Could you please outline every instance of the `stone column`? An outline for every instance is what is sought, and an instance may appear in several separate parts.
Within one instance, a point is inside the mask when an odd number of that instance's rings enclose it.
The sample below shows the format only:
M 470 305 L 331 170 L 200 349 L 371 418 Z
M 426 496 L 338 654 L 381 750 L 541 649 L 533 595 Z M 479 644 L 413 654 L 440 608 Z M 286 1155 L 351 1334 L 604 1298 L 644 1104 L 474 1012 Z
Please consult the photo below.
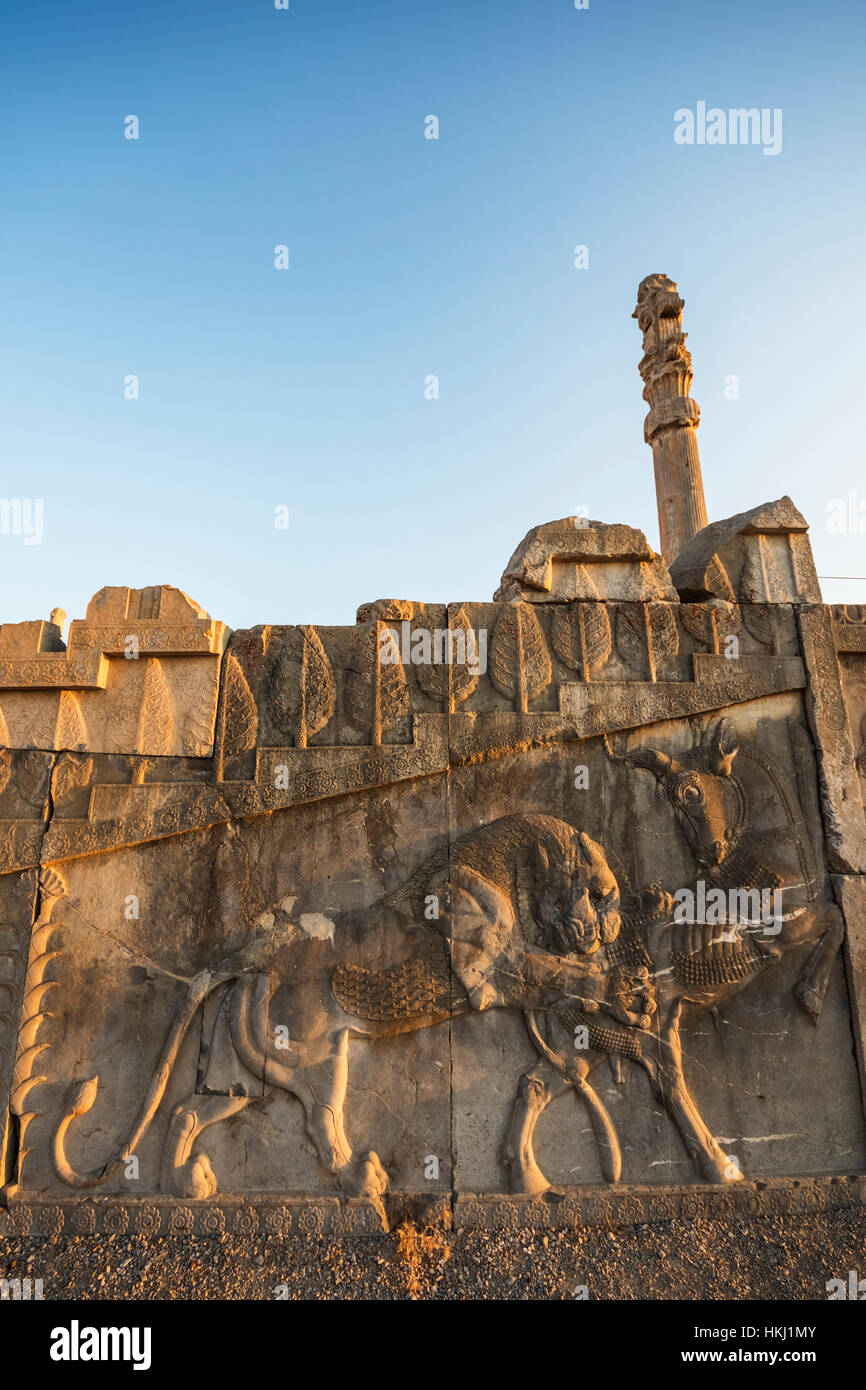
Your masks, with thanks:
M 645 420 L 644 435 L 653 452 L 662 556 L 669 566 L 689 540 L 708 523 L 696 436 L 700 415 L 699 406 L 688 396 L 692 380 L 691 357 L 685 345 L 686 335 L 682 330 L 683 299 L 677 294 L 677 284 L 661 273 L 646 277 L 639 286 L 637 306 L 632 317 L 637 318 L 643 335 L 644 355 L 638 367 L 644 382 L 643 396 L 651 408 Z

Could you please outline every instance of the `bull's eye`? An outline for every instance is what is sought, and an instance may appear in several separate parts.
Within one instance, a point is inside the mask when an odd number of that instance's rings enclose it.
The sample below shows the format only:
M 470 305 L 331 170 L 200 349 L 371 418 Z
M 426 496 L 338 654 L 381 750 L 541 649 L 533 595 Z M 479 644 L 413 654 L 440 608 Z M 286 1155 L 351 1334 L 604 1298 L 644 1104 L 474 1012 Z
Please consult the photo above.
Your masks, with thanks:
M 683 779 L 678 785 L 676 789 L 677 800 L 684 805 L 693 805 L 700 804 L 704 799 L 704 795 L 697 778 Z

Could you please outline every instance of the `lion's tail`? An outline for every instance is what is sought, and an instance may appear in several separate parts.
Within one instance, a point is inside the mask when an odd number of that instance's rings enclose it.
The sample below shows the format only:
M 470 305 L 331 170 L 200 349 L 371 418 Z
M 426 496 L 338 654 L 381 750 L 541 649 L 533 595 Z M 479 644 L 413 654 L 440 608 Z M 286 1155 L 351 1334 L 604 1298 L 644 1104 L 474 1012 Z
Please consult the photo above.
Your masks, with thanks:
M 61 1120 L 54 1135 L 52 1150 L 55 1167 L 62 1180 L 71 1186 L 83 1189 L 94 1188 L 109 1180 L 120 1168 L 128 1156 L 133 1154 L 147 1130 L 160 1104 L 182 1043 L 200 1005 L 212 991 L 227 980 L 236 978 L 236 972 L 215 974 L 205 971 L 194 978 L 186 997 L 179 1006 L 172 1024 L 158 1065 L 141 1108 L 134 1131 L 125 1145 L 96 1172 L 78 1173 L 68 1161 L 65 1147 L 67 1131 L 73 1120 L 92 1109 L 98 1091 L 98 1076 L 73 1084 L 69 1094 L 69 1110 Z

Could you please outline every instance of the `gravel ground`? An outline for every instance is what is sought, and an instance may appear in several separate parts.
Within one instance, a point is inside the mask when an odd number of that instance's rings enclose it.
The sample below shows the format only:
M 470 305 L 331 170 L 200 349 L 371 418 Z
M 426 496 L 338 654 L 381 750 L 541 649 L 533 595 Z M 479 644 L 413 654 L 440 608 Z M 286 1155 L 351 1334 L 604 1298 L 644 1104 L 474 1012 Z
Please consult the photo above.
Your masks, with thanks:
M 0 1240 L 0 1277 L 42 1278 L 44 1299 L 217 1300 L 233 1299 L 358 1300 L 574 1299 L 579 1296 L 600 1300 L 827 1300 L 826 1281 L 866 1267 L 866 1209 L 859 1207 L 791 1217 L 755 1217 L 742 1221 L 668 1221 L 615 1230 L 595 1227 L 547 1234 L 456 1232 L 406 1223 L 391 1235 L 333 1239 L 326 1237 L 192 1237 L 94 1236 Z

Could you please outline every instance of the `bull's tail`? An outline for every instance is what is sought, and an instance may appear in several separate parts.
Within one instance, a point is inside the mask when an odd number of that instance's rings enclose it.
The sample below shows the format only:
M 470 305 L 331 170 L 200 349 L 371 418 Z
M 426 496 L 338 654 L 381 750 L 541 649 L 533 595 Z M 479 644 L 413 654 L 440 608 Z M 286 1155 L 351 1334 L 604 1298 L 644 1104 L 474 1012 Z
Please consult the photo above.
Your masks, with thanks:
M 618 1137 L 608 1111 L 598 1094 L 570 1060 L 556 1053 L 545 1041 L 532 1011 L 525 1011 L 524 1016 L 529 1036 L 538 1050 L 554 1068 L 567 1078 L 587 1106 L 598 1150 L 600 1164 L 605 1182 L 614 1183 L 619 1182 L 622 1166 L 622 1157 Z
M 66 1135 L 72 1121 L 90 1110 L 96 1098 L 98 1086 L 98 1076 L 75 1084 L 70 1088 L 69 1099 L 70 1109 L 61 1120 L 54 1135 L 52 1151 L 55 1168 L 62 1180 L 71 1186 L 82 1189 L 94 1188 L 109 1180 L 121 1167 L 128 1156 L 133 1154 L 147 1130 L 162 1099 L 182 1043 L 199 1007 L 211 992 L 221 984 L 236 977 L 237 972 L 214 974 L 207 970 L 194 978 L 187 995 L 177 1009 L 159 1062 L 142 1105 L 133 1133 L 121 1150 L 109 1159 L 101 1169 L 88 1173 L 78 1173 L 69 1162 L 65 1151 Z

